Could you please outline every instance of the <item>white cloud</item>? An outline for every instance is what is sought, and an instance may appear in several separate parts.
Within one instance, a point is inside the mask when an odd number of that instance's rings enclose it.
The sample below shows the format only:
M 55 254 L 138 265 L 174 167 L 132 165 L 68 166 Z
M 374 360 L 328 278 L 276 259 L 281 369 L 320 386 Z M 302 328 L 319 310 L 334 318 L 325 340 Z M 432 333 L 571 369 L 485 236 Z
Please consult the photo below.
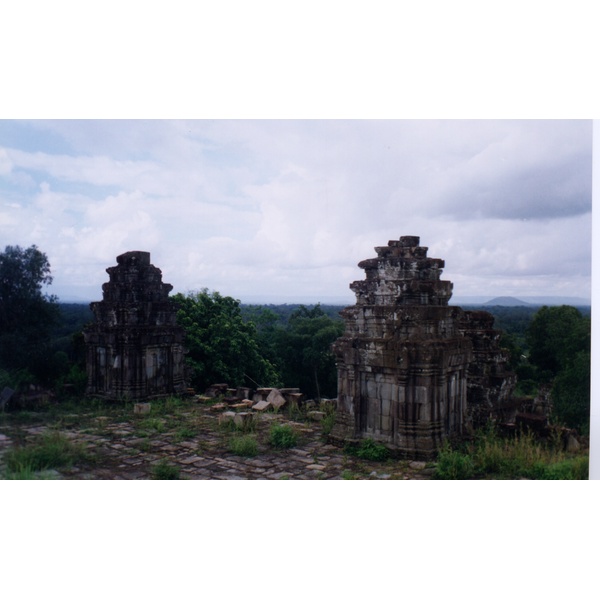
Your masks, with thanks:
M 207 287 L 237 296 L 279 294 L 287 295 L 348 296 L 348 283 L 363 276 L 356 263 L 373 255 L 373 248 L 402 235 L 418 235 L 434 256 L 446 259 L 448 275 L 462 295 L 500 293 L 568 289 L 575 295 L 589 294 L 591 182 L 591 122 L 499 121 L 53 121 L 29 123 L 29 148 L 33 133 L 40 132 L 39 148 L 34 151 L 18 148 L 0 148 L 0 235 L 13 243 L 36 243 L 51 256 L 57 290 L 68 289 L 72 282 L 100 287 L 117 254 L 132 249 L 148 250 L 169 282 L 181 290 Z M 43 141 L 48 132 L 62 140 L 60 153 Z

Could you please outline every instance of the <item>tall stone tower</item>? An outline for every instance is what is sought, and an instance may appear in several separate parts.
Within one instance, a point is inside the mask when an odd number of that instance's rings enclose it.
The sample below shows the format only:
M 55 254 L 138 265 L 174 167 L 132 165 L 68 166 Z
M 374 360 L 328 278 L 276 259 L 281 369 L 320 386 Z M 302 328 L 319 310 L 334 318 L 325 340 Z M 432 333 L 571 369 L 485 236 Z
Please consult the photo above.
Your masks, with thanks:
M 446 437 L 461 433 L 470 419 L 468 396 L 471 374 L 476 373 L 479 392 L 490 384 L 490 365 L 497 367 L 495 385 L 503 385 L 504 359 L 494 336 L 485 328 L 490 324 L 483 317 L 470 319 L 461 308 L 448 306 L 453 286 L 451 282 L 439 280 L 445 261 L 427 257 L 427 248 L 419 245 L 419 236 L 404 236 L 376 249 L 377 257 L 360 262 L 358 266 L 366 271 L 366 280 L 353 282 L 350 287 L 356 294 L 356 305 L 344 309 L 341 313 L 346 325 L 345 334 L 333 344 L 338 370 L 338 412 L 331 436 L 332 442 L 343 443 L 368 437 L 383 443 L 401 455 L 411 458 L 428 459 L 434 457 Z M 485 363 L 474 370 L 474 339 L 483 338 L 491 340 L 485 347 Z M 494 391 L 480 395 L 480 408 L 486 401 L 491 406 L 499 394 Z
M 103 284 L 103 300 L 90 305 L 96 320 L 84 332 L 87 357 L 88 394 L 117 400 L 126 399 L 138 400 L 170 395 L 184 390 L 184 364 L 183 329 L 176 324 L 176 309 L 168 296 L 173 286 L 162 282 L 162 271 L 150 263 L 150 252 L 131 251 L 117 257 L 117 265 L 106 269 L 110 281 Z

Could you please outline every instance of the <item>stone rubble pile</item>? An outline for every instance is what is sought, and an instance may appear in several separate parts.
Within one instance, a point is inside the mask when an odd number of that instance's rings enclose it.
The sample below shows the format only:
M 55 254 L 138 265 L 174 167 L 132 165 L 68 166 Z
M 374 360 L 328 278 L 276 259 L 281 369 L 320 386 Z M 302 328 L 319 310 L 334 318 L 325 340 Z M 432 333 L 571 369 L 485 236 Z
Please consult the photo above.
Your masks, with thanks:
M 249 417 L 245 416 L 268 411 L 279 411 L 285 407 L 298 409 L 302 408 L 306 410 L 308 415 L 312 420 L 319 421 L 325 417 L 327 408 L 335 410 L 337 403 L 336 399 L 322 398 L 319 403 L 312 399 L 306 399 L 304 394 L 300 392 L 299 388 L 285 388 L 265 387 L 254 390 L 246 387 L 231 388 L 227 383 L 217 383 L 210 386 L 201 394 L 197 394 L 193 396 L 196 402 L 203 403 L 219 400 L 210 407 L 211 412 L 221 412 L 220 421 L 232 420 L 236 418 L 240 421 Z M 248 414 L 240 411 L 250 411 Z

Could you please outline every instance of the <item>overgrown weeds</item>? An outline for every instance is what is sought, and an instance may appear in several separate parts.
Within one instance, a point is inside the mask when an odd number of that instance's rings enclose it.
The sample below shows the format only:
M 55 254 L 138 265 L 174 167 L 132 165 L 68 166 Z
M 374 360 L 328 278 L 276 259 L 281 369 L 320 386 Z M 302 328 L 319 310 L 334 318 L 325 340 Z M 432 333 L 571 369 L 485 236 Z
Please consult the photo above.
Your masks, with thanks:
M 152 479 L 159 480 L 180 480 L 180 471 L 179 467 L 169 464 L 166 459 L 163 459 L 153 466 L 151 475 Z
M 439 454 L 434 477 L 438 479 L 480 479 L 484 478 L 507 479 L 588 479 L 589 459 L 587 455 L 571 456 L 565 453 L 557 442 L 544 443 L 536 440 L 532 433 L 522 433 L 512 438 L 502 438 L 492 427 L 480 432 L 473 441 L 454 448 L 450 444 L 446 444 Z
M 69 467 L 81 462 L 88 462 L 93 459 L 83 445 L 72 441 L 62 434 L 56 431 L 44 433 L 38 438 L 23 446 L 9 449 L 4 456 L 7 478 L 15 478 L 28 479 L 30 475 L 46 470 L 63 467 Z
M 322 403 L 322 408 L 325 413 L 325 415 L 321 422 L 322 426 L 322 433 L 324 437 L 327 437 L 331 432 L 335 423 L 336 415 L 336 410 L 334 405 Z
M 292 448 L 297 445 L 298 438 L 297 434 L 291 426 L 287 424 L 273 424 L 269 431 L 269 444 L 275 448 L 282 449 Z
M 246 434 L 247 435 L 234 436 L 229 443 L 229 449 L 234 454 L 245 457 L 255 457 L 259 452 L 258 443 L 256 438 L 254 435 Z
M 151 400 L 151 414 L 156 415 L 177 415 L 185 405 L 182 398 L 175 396 Z

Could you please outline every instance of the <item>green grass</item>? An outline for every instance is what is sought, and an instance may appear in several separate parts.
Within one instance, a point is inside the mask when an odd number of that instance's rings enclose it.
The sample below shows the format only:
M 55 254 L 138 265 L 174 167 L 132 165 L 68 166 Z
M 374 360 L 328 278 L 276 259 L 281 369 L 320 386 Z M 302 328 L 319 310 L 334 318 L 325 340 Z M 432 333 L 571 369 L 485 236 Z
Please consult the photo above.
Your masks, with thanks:
M 232 438 L 229 443 L 229 448 L 231 452 L 239 456 L 248 457 L 255 457 L 259 452 L 257 439 L 252 435 L 240 435 Z
M 446 444 L 439 454 L 434 477 L 438 479 L 566 479 L 589 479 L 589 457 L 585 455 L 571 456 L 562 450 L 557 440 L 544 443 L 536 440 L 532 434 L 522 433 L 513 438 L 503 438 L 491 429 L 480 432 L 473 441 L 456 448 Z
M 269 431 L 269 444 L 275 448 L 282 449 L 292 448 L 297 445 L 298 437 L 292 426 L 285 424 L 273 424 Z
M 169 464 L 166 459 L 163 459 L 153 466 L 151 475 L 152 479 L 157 480 L 180 480 L 180 471 L 179 467 Z
M 7 480 L 53 480 L 57 479 L 56 475 L 48 470 L 40 471 L 35 471 L 29 466 L 25 465 L 16 470 L 7 472 L 3 478 Z
M 30 478 L 26 475 L 38 473 L 45 470 L 63 467 L 68 467 L 81 462 L 88 462 L 93 458 L 81 444 L 75 443 L 59 432 L 47 432 L 27 445 L 9 449 L 4 456 L 4 461 L 6 465 L 6 477 L 11 478 Z
M 160 418 L 154 417 L 147 417 L 140 421 L 136 424 L 136 428 L 140 435 L 150 435 L 164 433 L 166 430 L 166 426 L 164 420 Z
M 173 439 L 175 442 L 179 442 L 191 439 L 197 435 L 197 431 L 193 428 L 188 425 L 182 425 L 175 433 Z
M 135 448 L 141 452 L 145 453 L 149 452 L 152 448 L 151 441 L 147 438 L 142 438 L 144 439 L 140 439 L 140 441 L 135 444 Z
M 179 413 L 181 409 L 187 407 L 183 399 L 175 396 L 159 399 L 155 399 L 151 401 L 151 415 L 175 415 Z

